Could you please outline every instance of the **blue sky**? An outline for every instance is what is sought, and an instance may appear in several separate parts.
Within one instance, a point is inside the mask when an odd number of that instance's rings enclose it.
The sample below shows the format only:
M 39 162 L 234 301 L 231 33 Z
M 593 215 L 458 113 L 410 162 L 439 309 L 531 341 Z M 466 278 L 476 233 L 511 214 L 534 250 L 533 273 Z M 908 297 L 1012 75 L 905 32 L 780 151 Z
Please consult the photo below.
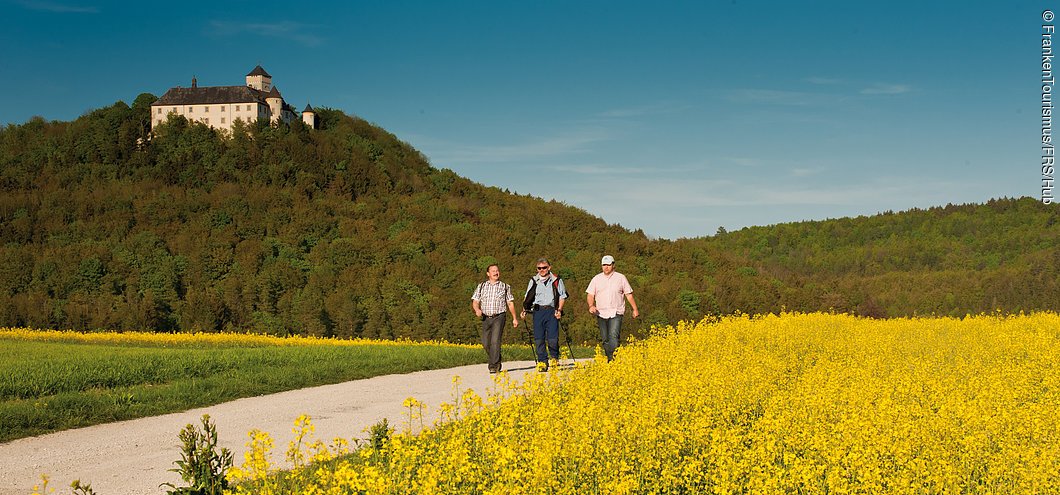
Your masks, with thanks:
M 91 0 L 0 0 L 0 46 L 0 123 L 21 123 L 35 115 L 66 121 L 94 108 L 189 83 L 194 74 L 202 86 L 243 84 L 244 75 L 260 62 L 291 104 L 335 107 L 380 125 L 426 154 L 433 164 L 485 184 L 568 203 L 622 226 L 666 238 L 709 236 L 719 229 L 848 216 L 1040 194 L 1039 137 L 1041 7 L 978 1 L 947 5 L 924 2 L 759 2 L 493 1 L 429 2 L 375 1 L 295 3 L 285 2 L 111 2 Z

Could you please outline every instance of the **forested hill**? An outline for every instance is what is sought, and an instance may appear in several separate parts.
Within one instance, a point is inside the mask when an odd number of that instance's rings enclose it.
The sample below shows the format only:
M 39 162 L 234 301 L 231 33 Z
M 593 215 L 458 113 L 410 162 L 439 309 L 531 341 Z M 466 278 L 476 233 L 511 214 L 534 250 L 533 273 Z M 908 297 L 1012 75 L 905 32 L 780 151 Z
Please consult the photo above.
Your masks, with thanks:
M 1025 199 L 856 218 L 760 227 L 700 239 L 652 240 L 566 205 L 487 187 L 431 166 L 421 154 L 379 127 L 334 110 L 320 109 L 320 129 L 259 124 L 236 129 L 230 137 L 177 117 L 149 133 L 149 106 L 155 97 L 144 94 L 130 107 L 120 102 L 67 123 L 35 120 L 0 131 L 0 325 L 87 329 L 153 329 L 163 331 L 254 331 L 321 335 L 474 341 L 478 332 L 469 297 L 487 265 L 496 261 L 520 298 L 537 257 L 549 256 L 572 294 L 567 326 L 579 341 L 593 339 L 597 330 L 585 310 L 583 291 L 605 253 L 618 257 L 618 270 L 629 276 L 646 320 L 629 326 L 640 334 L 647 325 L 715 313 L 834 309 L 876 316 L 1055 309 L 1058 303 L 1058 209 Z M 508 341 L 523 336 L 509 330 Z
M 796 297 L 794 287 L 810 288 L 788 303 L 790 307 L 806 308 L 814 304 L 874 316 L 898 316 L 914 314 L 941 314 L 959 316 L 970 312 L 1060 310 L 1060 207 L 1029 198 L 992 200 L 984 204 L 951 205 L 871 216 L 755 227 L 718 235 L 705 241 L 713 248 L 730 252 L 756 266 L 763 266 L 785 291 Z

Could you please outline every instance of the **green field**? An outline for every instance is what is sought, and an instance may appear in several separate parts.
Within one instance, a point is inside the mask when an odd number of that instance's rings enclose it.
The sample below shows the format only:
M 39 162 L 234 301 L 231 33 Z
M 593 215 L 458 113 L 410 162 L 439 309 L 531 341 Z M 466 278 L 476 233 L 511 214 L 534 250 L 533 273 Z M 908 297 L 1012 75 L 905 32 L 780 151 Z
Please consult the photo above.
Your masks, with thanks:
M 239 398 L 381 375 L 451 367 L 486 362 L 482 349 L 442 345 L 272 346 L 256 347 L 215 345 L 199 347 L 168 348 L 155 345 L 107 345 L 61 342 L 42 342 L 0 338 L 0 442 L 71 428 L 180 411 L 219 403 Z M 525 359 L 530 350 L 524 348 L 519 352 L 505 351 L 516 359 Z
M 46 337 L 44 341 L 0 336 L 0 442 L 78 427 L 176 412 L 246 397 L 384 375 L 445 368 L 485 362 L 485 353 L 477 346 L 382 343 L 378 344 L 344 345 L 265 345 L 235 338 L 218 342 L 193 339 L 162 343 L 138 338 L 112 343 L 84 343 L 76 333 Z M 533 360 L 529 345 L 504 346 L 504 360 Z M 574 351 L 578 357 L 592 357 L 593 349 L 576 345 Z

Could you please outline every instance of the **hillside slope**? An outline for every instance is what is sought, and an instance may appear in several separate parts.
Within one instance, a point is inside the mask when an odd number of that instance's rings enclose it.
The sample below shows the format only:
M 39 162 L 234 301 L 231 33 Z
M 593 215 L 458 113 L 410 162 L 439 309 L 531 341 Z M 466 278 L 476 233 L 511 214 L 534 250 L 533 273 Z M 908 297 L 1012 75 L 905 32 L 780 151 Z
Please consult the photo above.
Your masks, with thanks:
M 498 262 L 506 280 L 521 293 L 537 256 L 547 256 L 567 282 L 573 298 L 567 326 L 579 341 L 596 338 L 595 324 L 585 312 L 583 291 L 604 253 L 614 254 L 633 285 L 646 318 L 628 328 L 643 334 L 649 324 L 715 313 L 837 309 L 879 316 L 1052 308 L 1057 306 L 1057 209 L 1028 200 L 999 200 L 983 205 L 746 229 L 709 238 L 658 241 L 606 222 L 574 207 L 487 187 L 431 166 L 422 154 L 376 126 L 334 110 L 321 110 L 321 127 L 255 125 L 237 129 L 230 137 L 177 117 L 149 134 L 147 111 L 154 96 L 144 94 L 130 107 L 120 102 L 69 122 L 32 121 L 0 130 L 0 325 L 90 329 L 155 329 L 163 331 L 253 330 L 274 333 L 474 341 L 478 328 L 469 308 L 470 295 L 487 264 Z M 519 340 L 524 333 L 508 331 L 507 340 Z
M 895 316 L 915 314 L 943 314 L 955 316 L 978 312 L 1059 309 L 1060 296 L 1060 207 L 1024 198 L 992 200 L 985 204 L 952 205 L 870 216 L 747 228 L 706 240 L 710 246 L 751 260 L 786 287 L 799 286 L 811 300 L 789 301 L 790 307 L 803 307 L 815 300 L 823 307 L 877 316 Z

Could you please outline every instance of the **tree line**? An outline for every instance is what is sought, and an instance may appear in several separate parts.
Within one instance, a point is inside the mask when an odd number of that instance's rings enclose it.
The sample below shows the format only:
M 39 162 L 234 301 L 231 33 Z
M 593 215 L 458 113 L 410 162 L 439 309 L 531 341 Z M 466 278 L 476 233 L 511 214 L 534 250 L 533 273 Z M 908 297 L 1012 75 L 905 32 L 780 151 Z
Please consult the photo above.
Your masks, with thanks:
M 651 325 L 716 313 L 834 310 L 876 316 L 1055 309 L 1058 299 L 1057 208 L 1026 198 L 861 217 L 750 228 L 695 239 L 649 240 L 643 233 L 607 223 L 575 207 L 478 184 L 431 164 L 422 154 L 383 129 L 334 109 L 320 108 L 318 130 L 300 124 L 238 123 L 229 134 L 176 116 L 151 131 L 149 110 L 155 96 L 143 93 L 130 106 L 120 102 L 68 122 L 34 120 L 0 129 L 0 325 L 84 329 L 182 331 L 242 331 L 346 337 L 475 340 L 478 329 L 469 305 L 471 293 L 489 264 L 497 263 L 520 297 L 538 256 L 549 257 L 572 295 L 565 327 L 577 341 L 595 339 L 595 324 L 586 312 L 583 292 L 604 254 L 614 254 L 634 287 L 645 318 L 627 327 L 643 335 Z M 507 341 L 518 341 L 524 335 L 508 330 Z

